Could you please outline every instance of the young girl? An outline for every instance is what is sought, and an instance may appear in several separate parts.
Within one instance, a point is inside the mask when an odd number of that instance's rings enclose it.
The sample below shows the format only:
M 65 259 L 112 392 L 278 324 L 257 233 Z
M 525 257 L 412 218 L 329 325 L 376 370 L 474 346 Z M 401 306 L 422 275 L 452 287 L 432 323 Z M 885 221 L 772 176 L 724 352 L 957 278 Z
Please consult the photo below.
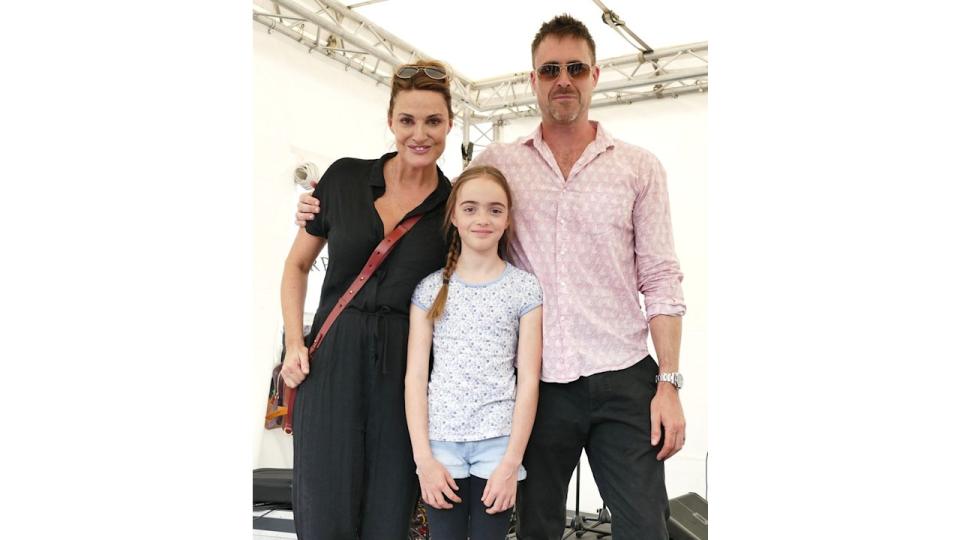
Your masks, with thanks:
M 426 504 L 431 538 L 438 540 L 503 540 L 508 531 L 510 511 L 516 500 L 517 482 L 526 476 L 521 460 L 533 425 L 537 404 L 541 357 L 542 293 L 536 277 L 505 262 L 512 198 L 503 174 L 493 166 L 466 169 L 455 183 L 446 205 L 445 226 L 452 239 L 446 266 L 421 280 L 412 297 L 405 392 L 406 415 L 423 499 Z M 434 364 L 430 368 L 431 346 Z

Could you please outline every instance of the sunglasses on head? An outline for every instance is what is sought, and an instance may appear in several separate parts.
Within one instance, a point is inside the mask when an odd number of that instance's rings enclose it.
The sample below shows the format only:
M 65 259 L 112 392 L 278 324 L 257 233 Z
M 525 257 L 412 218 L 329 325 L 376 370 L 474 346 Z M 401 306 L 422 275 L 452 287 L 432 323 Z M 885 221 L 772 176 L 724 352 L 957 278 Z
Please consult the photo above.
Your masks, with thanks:
M 537 73 L 540 80 L 547 81 L 551 81 L 557 79 L 560 75 L 562 69 L 565 69 L 571 79 L 581 79 L 587 76 L 590 72 L 591 66 L 582 62 L 577 61 L 564 64 L 554 63 L 546 63 L 537 68 Z
M 442 68 L 430 66 L 401 66 L 396 72 L 396 76 L 402 79 L 411 79 L 417 72 L 421 71 L 429 77 L 435 80 L 444 80 L 447 76 L 446 71 Z

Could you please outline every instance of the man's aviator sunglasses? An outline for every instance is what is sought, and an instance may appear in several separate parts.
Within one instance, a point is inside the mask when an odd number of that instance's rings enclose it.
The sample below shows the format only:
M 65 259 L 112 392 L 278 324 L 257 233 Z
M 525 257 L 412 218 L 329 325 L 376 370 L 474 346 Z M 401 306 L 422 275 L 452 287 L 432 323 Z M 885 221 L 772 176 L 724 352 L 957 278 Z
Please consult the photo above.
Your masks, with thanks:
M 444 69 L 430 66 L 403 66 L 396 71 L 396 76 L 402 79 L 411 79 L 417 72 L 421 71 L 429 77 L 435 80 L 442 80 L 446 79 L 447 75 Z
M 565 69 L 571 79 L 582 79 L 590 73 L 591 66 L 582 62 L 577 61 L 564 64 L 554 63 L 546 63 L 538 67 L 536 71 L 540 80 L 547 81 L 551 81 L 557 79 L 560 75 L 562 69 Z

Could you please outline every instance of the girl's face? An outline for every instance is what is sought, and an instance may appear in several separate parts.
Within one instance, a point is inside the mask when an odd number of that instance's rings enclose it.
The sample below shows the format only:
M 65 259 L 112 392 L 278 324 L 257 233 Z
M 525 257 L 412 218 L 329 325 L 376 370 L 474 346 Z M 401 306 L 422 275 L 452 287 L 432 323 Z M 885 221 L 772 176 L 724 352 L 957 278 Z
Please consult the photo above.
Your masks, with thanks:
M 404 165 L 417 168 L 434 166 L 444 150 L 446 137 L 452 127 L 452 119 L 448 113 L 446 103 L 442 94 L 427 90 L 406 90 L 398 93 L 395 99 L 393 111 L 388 120 L 388 125 L 395 136 L 398 157 Z
M 495 180 L 486 175 L 470 179 L 458 190 L 456 204 L 450 221 L 458 230 L 463 248 L 479 252 L 486 252 L 491 250 L 496 254 L 499 241 L 510 225 L 508 202 L 506 193 Z

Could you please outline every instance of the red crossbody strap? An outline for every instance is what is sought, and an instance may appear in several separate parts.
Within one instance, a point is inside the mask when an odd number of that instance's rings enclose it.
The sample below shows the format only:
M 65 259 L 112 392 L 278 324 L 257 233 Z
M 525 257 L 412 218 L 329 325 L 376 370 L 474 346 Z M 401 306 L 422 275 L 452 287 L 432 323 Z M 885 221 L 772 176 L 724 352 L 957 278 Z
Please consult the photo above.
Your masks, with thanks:
M 363 286 L 367 283 L 372 275 L 383 262 L 396 245 L 400 238 L 410 230 L 419 219 L 424 215 L 420 214 L 411 217 L 398 224 L 390 234 L 381 241 L 370 256 L 362 271 L 337 302 L 325 320 L 308 352 L 309 357 L 313 355 L 337 317 L 341 314 Z
M 315 340 L 309 349 L 308 358 L 312 356 L 336 319 L 366 283 L 375 271 L 381 265 L 403 235 L 407 233 L 421 218 L 422 214 L 409 218 L 398 224 L 390 234 L 379 243 L 364 266 L 362 271 L 337 302 L 327 317 L 316 336 Z M 297 388 L 284 387 L 283 403 L 288 408 L 282 426 L 283 431 L 289 434 L 293 433 L 293 413 L 296 396 Z

